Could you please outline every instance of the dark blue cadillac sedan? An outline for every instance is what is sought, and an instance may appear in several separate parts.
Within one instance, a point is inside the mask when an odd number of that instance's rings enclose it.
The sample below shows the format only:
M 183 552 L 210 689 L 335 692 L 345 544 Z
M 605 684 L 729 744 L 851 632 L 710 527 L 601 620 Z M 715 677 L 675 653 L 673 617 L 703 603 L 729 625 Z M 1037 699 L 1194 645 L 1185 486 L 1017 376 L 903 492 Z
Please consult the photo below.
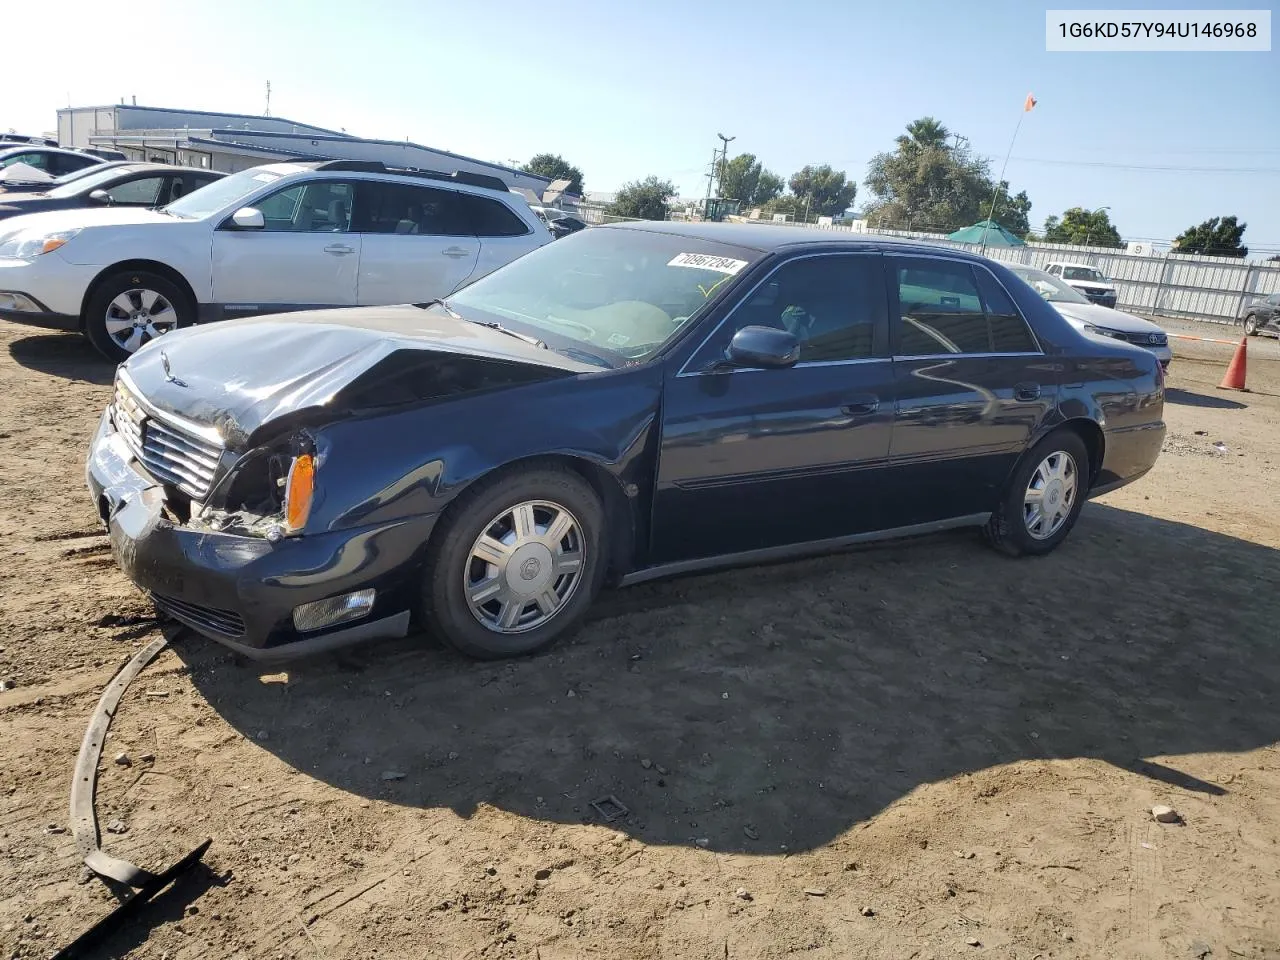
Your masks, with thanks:
M 1025 283 L 997 263 L 949 249 L 882 238 L 763 225 L 640 223 L 583 230 L 465 286 L 444 302 L 275 315 L 176 331 L 140 350 L 122 366 L 87 462 L 87 479 L 123 570 L 166 612 L 200 633 L 255 658 L 283 658 L 374 637 L 404 635 L 415 622 L 473 657 L 501 657 L 539 650 L 577 623 L 603 585 L 827 551 L 870 540 L 972 526 L 1008 555 L 1046 555 L 1069 534 L 1085 499 L 1134 481 L 1152 467 L 1163 441 L 1163 373 L 1149 351 L 1078 333 Z

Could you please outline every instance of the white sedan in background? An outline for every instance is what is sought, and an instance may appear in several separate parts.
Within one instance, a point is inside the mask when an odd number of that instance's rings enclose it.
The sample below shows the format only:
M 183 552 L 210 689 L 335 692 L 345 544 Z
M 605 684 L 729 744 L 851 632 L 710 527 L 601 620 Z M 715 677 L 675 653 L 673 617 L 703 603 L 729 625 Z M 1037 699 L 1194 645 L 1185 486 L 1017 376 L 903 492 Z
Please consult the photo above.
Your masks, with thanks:
M 1074 326 L 1083 332 L 1128 342 L 1146 349 L 1155 354 L 1163 367 L 1167 369 L 1172 359 L 1168 336 L 1158 325 L 1147 320 L 1119 310 L 1095 304 L 1067 283 L 1044 271 L 1021 265 L 1006 264 L 1010 270 L 1027 283 Z

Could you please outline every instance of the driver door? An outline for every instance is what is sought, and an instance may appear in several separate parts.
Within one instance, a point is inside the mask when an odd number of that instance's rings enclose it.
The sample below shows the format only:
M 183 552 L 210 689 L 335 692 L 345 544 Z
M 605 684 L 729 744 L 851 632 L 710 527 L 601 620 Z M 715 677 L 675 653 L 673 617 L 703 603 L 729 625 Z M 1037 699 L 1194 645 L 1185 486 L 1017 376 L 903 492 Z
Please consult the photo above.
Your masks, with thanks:
M 264 229 L 240 230 L 229 219 L 214 231 L 212 251 L 213 298 L 230 316 L 329 306 L 354 306 L 357 302 L 357 285 L 362 237 L 350 230 L 355 183 L 332 179 L 292 184 L 255 204 L 265 217 Z
M 668 374 L 662 411 L 662 437 L 651 546 L 653 562 L 674 562 L 836 538 L 895 525 L 885 513 L 881 470 L 887 465 L 893 417 L 893 370 L 888 348 L 887 302 L 880 254 L 837 254 L 803 255 L 782 264 L 745 296 L 681 369 Z M 735 331 L 749 325 L 781 327 L 796 333 L 801 343 L 800 361 L 788 369 L 716 369 Z

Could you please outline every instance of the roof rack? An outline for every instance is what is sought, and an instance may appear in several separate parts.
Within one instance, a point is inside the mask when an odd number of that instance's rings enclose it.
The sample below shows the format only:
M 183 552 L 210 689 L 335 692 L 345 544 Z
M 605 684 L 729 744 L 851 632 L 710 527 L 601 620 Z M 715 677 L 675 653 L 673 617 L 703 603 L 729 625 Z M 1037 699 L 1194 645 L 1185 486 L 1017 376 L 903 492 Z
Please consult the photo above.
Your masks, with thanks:
M 323 161 L 316 164 L 315 169 L 323 171 L 385 173 L 400 176 L 408 176 L 459 183 L 505 193 L 509 191 L 509 185 L 499 177 L 459 170 L 448 173 L 417 168 L 389 167 L 381 161 L 338 159 Z

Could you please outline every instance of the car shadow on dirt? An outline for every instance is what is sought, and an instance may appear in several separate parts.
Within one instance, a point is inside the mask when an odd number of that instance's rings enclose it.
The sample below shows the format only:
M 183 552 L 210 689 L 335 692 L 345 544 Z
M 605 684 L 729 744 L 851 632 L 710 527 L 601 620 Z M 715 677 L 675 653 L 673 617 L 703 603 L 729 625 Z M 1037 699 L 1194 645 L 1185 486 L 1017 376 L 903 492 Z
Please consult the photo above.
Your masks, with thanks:
M 10 343 L 9 351 L 13 359 L 22 366 L 41 373 L 71 380 L 79 380 L 101 385 L 110 385 L 114 380 L 115 366 L 96 351 L 86 339 L 78 334 L 53 332 L 21 338 Z
M 968 534 L 932 538 L 830 557 L 654 584 L 605 596 L 598 614 L 572 640 L 539 657 L 497 664 L 471 663 L 416 638 L 268 670 L 236 665 L 214 645 L 192 637 L 178 645 L 203 696 L 232 726 L 303 773 L 349 793 L 415 807 L 448 807 L 467 817 L 482 803 L 548 822 L 605 822 L 591 802 L 611 796 L 628 810 L 609 825 L 648 843 L 759 853 L 816 848 L 923 784 L 1027 759 L 1095 757 L 1182 789 L 1222 793 L 1162 757 L 1196 752 L 1248 750 L 1280 740 L 1280 650 L 1274 626 L 1280 618 L 1280 551 L 1181 524 L 1091 503 L 1067 544 L 1048 558 L 1014 561 L 984 549 Z M 975 803 L 993 788 L 974 778 Z
M 1166 400 L 1170 403 L 1201 408 L 1237 410 L 1246 408 L 1247 404 L 1221 396 L 1216 396 L 1194 392 L 1179 388 L 1167 388 L 1165 392 Z

